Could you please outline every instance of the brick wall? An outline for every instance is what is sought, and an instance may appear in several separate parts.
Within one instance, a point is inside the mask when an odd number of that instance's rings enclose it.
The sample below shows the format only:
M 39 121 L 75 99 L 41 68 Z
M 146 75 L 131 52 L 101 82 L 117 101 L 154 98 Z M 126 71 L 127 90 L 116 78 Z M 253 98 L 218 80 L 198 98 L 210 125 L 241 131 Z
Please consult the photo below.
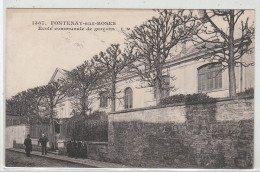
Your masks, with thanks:
M 155 107 L 112 113 L 109 116 L 109 131 L 108 154 L 111 161 L 133 166 L 141 167 L 194 168 L 252 168 L 253 164 L 253 145 L 254 105 L 253 98 L 244 98 L 242 99 L 223 99 L 216 102 L 217 103 L 186 105 L 182 104 L 159 108 Z

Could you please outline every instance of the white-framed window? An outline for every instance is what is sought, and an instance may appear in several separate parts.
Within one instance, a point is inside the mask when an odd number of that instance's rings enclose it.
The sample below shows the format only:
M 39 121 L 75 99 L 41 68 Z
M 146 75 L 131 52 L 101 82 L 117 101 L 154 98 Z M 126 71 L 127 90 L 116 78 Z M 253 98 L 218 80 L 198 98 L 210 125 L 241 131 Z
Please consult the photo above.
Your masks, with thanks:
M 207 91 L 211 91 L 217 89 L 221 89 L 222 87 L 222 67 L 221 63 L 211 63 L 202 66 L 198 68 L 198 91 L 200 92 Z
M 126 87 L 124 94 L 125 94 L 124 99 L 124 100 L 125 106 L 124 104 L 125 109 L 128 109 L 133 107 L 133 92 L 131 88 L 129 86 L 127 89 Z
M 62 107 L 60 110 L 60 116 L 61 118 L 65 118 L 66 116 L 66 111 L 65 107 Z

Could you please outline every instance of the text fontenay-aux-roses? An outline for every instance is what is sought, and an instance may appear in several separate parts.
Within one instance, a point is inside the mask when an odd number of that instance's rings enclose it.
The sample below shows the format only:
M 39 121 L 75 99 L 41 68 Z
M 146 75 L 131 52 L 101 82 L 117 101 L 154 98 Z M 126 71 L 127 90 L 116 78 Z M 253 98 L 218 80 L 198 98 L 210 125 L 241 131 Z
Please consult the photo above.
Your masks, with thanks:
M 116 22 L 112 21 L 102 21 L 92 22 L 74 21 L 50 21 L 50 23 L 48 22 L 51 26 L 48 26 L 46 21 L 32 21 L 32 25 L 38 25 L 38 30 L 76 30 L 101 31 L 112 31 L 116 29 L 108 26 L 115 26 L 116 24 Z

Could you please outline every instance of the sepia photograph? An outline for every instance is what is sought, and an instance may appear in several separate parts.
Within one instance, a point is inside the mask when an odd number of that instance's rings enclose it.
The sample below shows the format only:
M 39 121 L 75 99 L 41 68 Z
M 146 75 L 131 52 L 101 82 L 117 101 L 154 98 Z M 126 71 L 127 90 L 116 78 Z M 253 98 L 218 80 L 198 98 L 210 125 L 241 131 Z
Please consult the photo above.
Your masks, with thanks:
M 6 12 L 5 53 L 5 118 L 4 167 L 108 168 L 226 169 L 254 169 L 254 124 L 255 113 L 254 99 L 255 77 L 255 10 L 251 9 L 113 9 L 73 9 L 7 8 Z

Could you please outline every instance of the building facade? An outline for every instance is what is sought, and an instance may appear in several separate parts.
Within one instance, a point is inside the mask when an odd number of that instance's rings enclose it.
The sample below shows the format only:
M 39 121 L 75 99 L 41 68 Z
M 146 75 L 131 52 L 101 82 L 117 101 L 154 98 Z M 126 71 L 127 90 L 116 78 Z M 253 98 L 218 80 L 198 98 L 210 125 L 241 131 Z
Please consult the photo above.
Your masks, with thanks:
M 223 64 L 216 62 L 209 61 L 206 54 L 193 48 L 185 49 L 185 53 L 182 52 L 169 59 L 163 69 L 164 78 L 167 82 L 165 84 L 167 89 L 163 92 L 163 96 L 166 97 L 178 94 L 185 94 L 204 93 L 211 97 L 217 98 L 222 97 L 229 97 L 229 82 L 228 71 L 227 69 L 223 71 Z M 127 109 L 133 109 L 147 107 L 156 105 L 156 95 L 153 87 L 142 87 L 146 85 L 138 76 L 132 73 L 127 73 L 125 69 L 120 75 L 116 84 L 116 107 L 115 111 L 119 111 Z M 235 67 L 235 72 L 237 92 L 242 92 L 249 88 L 254 88 L 254 66 L 245 67 L 240 65 Z M 58 104 L 55 110 L 56 112 L 56 118 L 60 119 L 73 117 L 74 113 L 72 104 L 73 98 L 66 98 L 62 103 Z M 91 96 L 95 100 L 91 106 L 92 111 L 98 110 L 107 112 L 111 112 L 110 100 L 106 97 L 106 93 L 102 92 Z M 58 79 L 62 76 L 66 75 L 66 71 L 61 69 L 57 68 L 52 76 L 51 81 Z M 245 54 L 240 60 L 248 64 L 254 62 L 254 53 L 250 54 Z

